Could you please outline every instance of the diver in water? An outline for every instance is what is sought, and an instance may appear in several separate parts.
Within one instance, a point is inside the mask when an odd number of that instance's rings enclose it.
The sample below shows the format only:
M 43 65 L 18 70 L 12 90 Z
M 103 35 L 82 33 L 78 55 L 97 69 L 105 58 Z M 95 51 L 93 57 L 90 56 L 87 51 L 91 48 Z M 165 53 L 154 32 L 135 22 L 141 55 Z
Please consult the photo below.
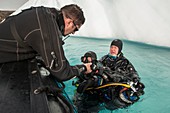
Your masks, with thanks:
M 119 71 L 125 73 L 130 73 L 137 74 L 133 76 L 137 76 L 135 77 L 139 78 L 137 72 L 132 64 L 133 63 L 130 63 L 128 59 L 125 57 L 124 56 L 122 52 L 123 44 L 123 43 L 120 39 L 116 39 L 112 41 L 110 45 L 110 52 L 106 55 L 103 56 L 100 60 L 100 61 L 104 66 L 108 67 L 113 71 Z
M 100 103 L 100 101 L 98 95 L 94 94 L 90 94 L 86 93 L 86 89 L 89 87 L 93 87 L 98 86 L 99 82 L 99 78 L 102 82 L 102 77 L 98 76 L 97 77 L 98 73 L 97 70 L 94 71 L 88 74 L 83 74 L 76 79 L 79 79 L 75 82 L 73 82 L 73 85 L 77 87 L 76 91 L 73 98 L 74 105 L 76 106 L 78 113 L 98 113 L 101 108 Z M 92 65 L 96 65 L 97 60 L 97 56 L 94 51 L 89 51 L 85 53 L 84 56 L 81 57 L 81 61 L 84 63 L 92 63 Z
M 111 70 L 117 73 L 123 74 L 132 79 L 135 81 L 135 80 L 138 81 L 140 80 L 140 78 L 137 72 L 131 62 L 123 55 L 122 50 L 123 46 L 123 42 L 119 39 L 115 39 L 111 42 L 110 46 L 110 50 L 108 54 L 103 56 L 99 61 L 100 62 L 104 65 L 103 66 L 109 67 Z
M 60 108 L 64 109 L 66 107 L 60 103 L 62 97 L 58 99 L 58 96 L 62 90 L 54 88 L 57 86 L 53 80 L 55 80 L 59 82 L 66 81 L 85 72 L 87 73 L 91 72 L 90 63 L 80 65 L 70 66 L 70 65 L 64 54 L 64 51 L 62 46 L 63 42 L 62 37 L 77 32 L 85 22 L 84 14 L 82 10 L 78 5 L 74 4 L 69 4 L 71 5 L 66 5 L 59 10 L 54 8 L 44 7 L 32 7 L 28 9 L 22 10 L 22 12 L 16 15 L 7 17 L 0 25 L 0 93 L 0 113 L 51 113 L 52 109 L 49 108 L 49 103 L 47 94 L 51 95 L 56 97 L 58 103 L 54 104 Z M 43 66 L 52 74 L 48 78 L 47 82 L 43 82 L 39 69 L 37 65 L 37 61 L 36 57 L 37 55 L 42 57 Z M 54 112 L 63 113 L 68 113 L 72 111 L 68 110 L 54 111 Z
M 140 95 L 143 95 L 144 93 L 143 89 L 145 88 L 144 84 L 140 82 L 140 78 L 137 72 L 131 62 L 125 57 L 124 56 L 122 52 L 123 44 L 123 42 L 119 39 L 115 39 L 111 42 L 110 47 L 110 52 L 106 55 L 105 55 L 98 61 L 100 62 L 104 65 L 103 66 L 109 67 L 112 71 L 118 75 L 117 77 L 114 77 L 114 82 L 126 82 L 133 83 L 138 91 L 139 94 L 136 96 L 129 96 L 130 94 L 131 93 L 127 91 L 126 93 L 129 93 L 129 94 L 125 94 L 125 89 L 127 88 L 121 88 L 119 89 L 123 89 L 119 91 L 121 92 L 124 92 L 124 95 L 121 95 L 122 98 L 121 99 L 113 100 L 116 102 L 111 101 L 106 104 L 106 107 L 109 109 L 113 109 L 122 108 L 127 106 L 138 100 Z M 120 76 L 119 75 L 123 75 L 123 78 Z M 110 76 L 116 76 L 114 74 Z M 114 92 L 113 94 L 109 93 L 111 94 L 109 95 L 114 95 Z M 136 89 L 135 92 L 137 92 Z M 115 106 L 112 105 L 116 104 L 115 105 Z M 133 95 L 132 93 L 131 95 Z M 127 97 L 124 97 L 125 96 Z
M 124 57 L 123 58 L 123 53 L 121 53 L 122 45 L 122 41 L 120 40 L 113 40 L 111 44 L 111 49 L 109 54 L 105 56 L 99 61 L 97 61 L 97 57 L 95 53 L 91 51 L 85 53 L 81 60 L 83 63 L 92 62 L 91 69 L 92 67 L 93 72 L 88 74 L 81 75 L 75 83 L 73 83 L 77 88 L 73 101 L 78 110 L 79 113 L 97 113 L 105 107 L 106 108 L 110 110 L 112 110 L 120 108 L 124 108 L 130 105 L 139 100 L 139 96 L 143 95 L 144 93 L 144 84 L 140 82 L 140 79 L 136 71 L 130 62 Z M 112 52 L 113 56 L 110 56 Z M 119 55 L 120 53 L 122 57 L 120 57 Z M 115 59 L 116 59 L 117 57 L 117 63 Z M 116 62 L 111 62 L 111 61 L 115 61 Z M 111 64 L 109 63 L 113 63 L 113 65 Z

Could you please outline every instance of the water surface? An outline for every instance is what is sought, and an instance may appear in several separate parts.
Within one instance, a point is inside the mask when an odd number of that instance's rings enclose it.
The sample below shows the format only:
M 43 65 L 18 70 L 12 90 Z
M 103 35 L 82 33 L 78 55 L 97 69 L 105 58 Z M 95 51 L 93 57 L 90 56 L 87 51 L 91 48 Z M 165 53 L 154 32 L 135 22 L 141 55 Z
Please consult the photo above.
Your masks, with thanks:
M 126 57 L 130 60 L 138 72 L 139 76 L 141 77 L 141 81 L 145 84 L 146 88 L 145 89 L 145 93 L 138 102 L 125 109 L 120 109 L 112 111 L 112 112 L 113 113 L 168 113 L 170 109 L 170 76 L 170 48 L 161 47 L 149 45 L 142 43 L 133 42 L 125 40 L 123 40 L 124 45 L 123 48 L 123 52 Z M 81 64 L 80 60 L 81 56 L 83 56 L 85 52 L 90 51 L 95 51 L 99 60 L 101 57 L 109 52 L 109 47 L 112 40 L 113 39 L 99 39 L 95 38 L 75 37 L 70 37 L 64 42 L 66 43 L 64 46 L 66 56 L 69 61 L 71 65 L 80 64 Z M 75 87 L 71 86 L 72 80 L 65 82 L 66 86 L 66 91 L 68 94 L 70 98 L 72 98 L 74 93 Z M 103 110 L 99 113 L 111 113 L 111 111 L 105 110 Z

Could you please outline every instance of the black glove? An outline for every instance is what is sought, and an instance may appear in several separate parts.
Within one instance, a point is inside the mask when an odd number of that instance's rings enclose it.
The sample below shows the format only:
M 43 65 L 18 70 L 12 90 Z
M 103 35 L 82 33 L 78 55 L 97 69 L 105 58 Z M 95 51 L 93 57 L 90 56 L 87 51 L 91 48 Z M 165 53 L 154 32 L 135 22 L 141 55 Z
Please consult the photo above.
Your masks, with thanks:
M 92 79 L 87 79 L 89 80 L 84 80 L 82 83 L 81 82 L 77 88 L 77 92 L 79 93 L 83 93 L 88 87 L 93 86 L 94 83 Z
M 145 85 L 143 83 L 139 82 L 136 87 L 138 89 L 137 92 L 138 97 L 139 96 L 144 94 L 145 92 L 144 91 Z

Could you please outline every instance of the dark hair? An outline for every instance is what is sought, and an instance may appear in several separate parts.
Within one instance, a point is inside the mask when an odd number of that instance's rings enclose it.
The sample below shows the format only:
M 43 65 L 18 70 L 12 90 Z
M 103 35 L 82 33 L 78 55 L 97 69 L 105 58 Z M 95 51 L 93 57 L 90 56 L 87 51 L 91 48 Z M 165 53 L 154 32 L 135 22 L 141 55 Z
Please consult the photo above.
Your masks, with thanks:
M 71 17 L 69 18 L 74 19 L 75 24 L 79 25 L 84 24 L 85 20 L 84 14 L 82 10 L 78 5 L 74 4 L 69 4 L 71 5 L 66 5 L 60 9 L 62 10 L 60 11 L 64 12 L 64 13 L 67 18 Z

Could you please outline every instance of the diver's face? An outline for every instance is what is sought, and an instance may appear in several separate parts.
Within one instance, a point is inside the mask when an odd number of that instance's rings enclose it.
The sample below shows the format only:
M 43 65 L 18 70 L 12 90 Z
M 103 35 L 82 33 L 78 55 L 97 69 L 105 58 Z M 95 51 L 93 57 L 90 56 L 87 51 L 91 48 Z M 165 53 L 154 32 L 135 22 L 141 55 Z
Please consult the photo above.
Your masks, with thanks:
M 82 25 L 80 25 L 80 26 L 75 24 L 74 20 L 73 20 L 69 18 L 65 18 L 65 22 L 64 35 L 73 34 L 79 30 Z
M 110 54 L 113 55 L 117 55 L 119 50 L 120 49 L 116 46 L 112 45 L 110 48 Z

